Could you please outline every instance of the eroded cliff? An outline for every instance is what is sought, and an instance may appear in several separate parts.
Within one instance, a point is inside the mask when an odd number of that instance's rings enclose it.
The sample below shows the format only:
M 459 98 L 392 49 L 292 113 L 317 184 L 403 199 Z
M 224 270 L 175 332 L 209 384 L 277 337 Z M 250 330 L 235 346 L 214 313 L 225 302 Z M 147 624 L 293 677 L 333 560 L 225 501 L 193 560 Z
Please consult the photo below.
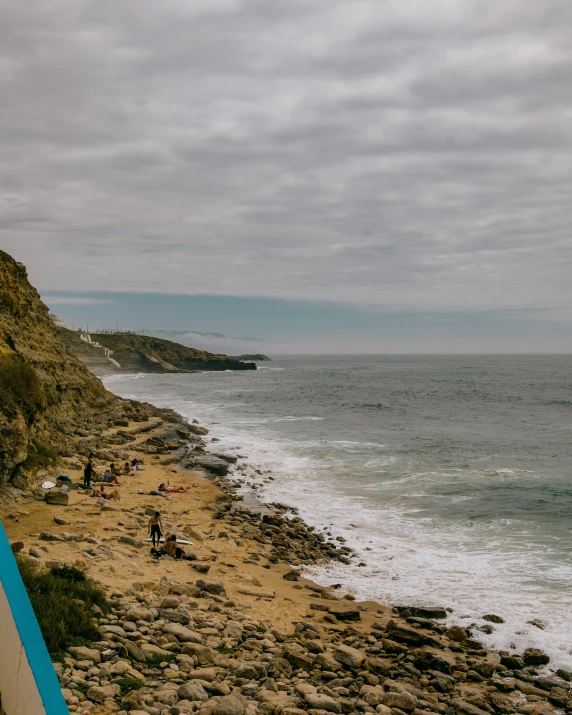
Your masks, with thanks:
M 68 449 L 75 432 L 96 422 L 101 425 L 110 424 L 125 412 L 125 403 L 107 391 L 99 380 L 68 350 L 38 293 L 29 282 L 25 267 L 0 250 L 0 485 L 19 474 L 24 476 L 35 472 L 44 465 L 55 463 L 58 453 Z

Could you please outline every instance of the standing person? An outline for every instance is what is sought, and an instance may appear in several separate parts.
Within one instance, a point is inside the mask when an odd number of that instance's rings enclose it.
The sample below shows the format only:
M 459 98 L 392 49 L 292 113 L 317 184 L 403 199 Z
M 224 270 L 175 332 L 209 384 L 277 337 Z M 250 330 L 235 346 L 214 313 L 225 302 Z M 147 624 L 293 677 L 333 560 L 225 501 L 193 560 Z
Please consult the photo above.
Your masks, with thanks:
M 148 525 L 149 535 L 151 538 L 153 543 L 153 547 L 155 547 L 155 540 L 157 540 L 157 545 L 160 545 L 160 541 L 162 534 L 162 529 L 163 527 L 161 519 L 160 512 L 156 511 L 154 515 L 149 519 Z
M 90 457 L 84 469 L 84 486 L 89 487 L 93 479 L 94 470 L 90 455 Z

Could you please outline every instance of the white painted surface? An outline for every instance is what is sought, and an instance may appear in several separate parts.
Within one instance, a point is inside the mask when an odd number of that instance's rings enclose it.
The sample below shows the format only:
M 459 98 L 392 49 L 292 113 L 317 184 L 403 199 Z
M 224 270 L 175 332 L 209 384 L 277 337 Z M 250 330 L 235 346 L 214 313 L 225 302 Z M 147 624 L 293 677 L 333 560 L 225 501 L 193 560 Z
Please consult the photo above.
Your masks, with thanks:
M 6 715 L 47 715 L 44 707 L 29 663 L 16 626 L 8 600 L 1 582 L 0 583 L 0 691 L 2 695 L 2 707 Z

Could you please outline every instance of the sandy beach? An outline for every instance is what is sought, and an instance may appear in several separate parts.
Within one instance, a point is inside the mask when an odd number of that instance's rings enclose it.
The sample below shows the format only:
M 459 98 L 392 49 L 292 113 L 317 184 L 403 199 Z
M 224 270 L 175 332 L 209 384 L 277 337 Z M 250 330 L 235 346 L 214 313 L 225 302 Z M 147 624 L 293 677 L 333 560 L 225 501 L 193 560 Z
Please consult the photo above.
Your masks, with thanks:
M 187 549 L 197 555 L 197 562 L 210 564 L 209 577 L 223 579 L 231 599 L 246 603 L 257 617 L 271 620 L 281 629 L 291 628 L 293 622 L 307 615 L 310 604 L 315 603 L 315 593 L 302 586 L 313 582 L 302 578 L 295 583 L 283 579 L 283 574 L 292 569 L 286 564 L 267 564 L 261 544 L 242 535 L 236 526 L 213 519 L 217 501 L 225 495 L 201 472 L 162 464 L 164 456 L 144 455 L 144 470 L 120 477 L 120 487 L 110 486 L 107 491 L 117 488 L 122 500 L 99 506 L 96 499 L 74 490 L 70 495 L 69 506 L 63 507 L 34 500 L 24 505 L 18 502 L 3 507 L 2 517 L 10 541 L 24 541 L 24 554 L 31 548 L 43 549 L 41 563 L 60 561 L 84 567 L 87 574 L 111 591 L 125 591 L 135 582 L 154 584 L 164 576 L 180 583 L 199 577 L 191 562 L 152 558 L 148 538 L 146 509 L 152 508 L 161 512 L 165 532 L 193 542 Z M 42 531 L 57 535 L 64 533 L 80 533 L 85 537 L 92 536 L 108 544 L 112 550 L 111 558 L 90 557 L 83 553 L 83 544 L 76 541 L 47 541 L 38 539 Z M 60 472 L 68 475 L 76 483 L 83 482 L 83 469 L 76 468 L 86 457 L 75 456 L 64 460 Z M 138 494 L 138 491 L 155 491 L 160 483 L 184 487 L 188 492 L 172 495 L 169 499 Z M 374 603 L 362 604 L 364 624 L 390 615 L 390 610 Z M 127 450 L 130 457 L 142 458 L 137 446 L 162 430 L 159 426 L 155 432 L 147 432 Z M 238 588 L 275 592 L 274 599 L 239 594 Z M 144 542 L 139 549 L 118 540 L 122 535 Z M 62 525 L 55 524 L 55 515 L 70 523 Z M 96 459 L 95 466 L 101 468 L 109 465 Z M 253 553 L 263 557 L 259 563 L 252 560 Z M 105 437 L 115 434 L 118 428 L 104 432 Z

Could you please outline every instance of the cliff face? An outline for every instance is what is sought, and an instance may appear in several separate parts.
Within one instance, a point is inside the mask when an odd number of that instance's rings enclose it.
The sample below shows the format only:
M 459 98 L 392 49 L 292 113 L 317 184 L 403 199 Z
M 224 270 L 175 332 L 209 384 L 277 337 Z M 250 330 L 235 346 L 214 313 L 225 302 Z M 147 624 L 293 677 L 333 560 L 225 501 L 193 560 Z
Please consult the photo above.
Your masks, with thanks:
M 42 465 L 55 462 L 58 451 L 65 450 L 76 430 L 91 425 L 97 420 L 100 425 L 110 423 L 124 412 L 123 401 L 107 392 L 99 380 L 68 350 L 38 293 L 29 283 L 25 267 L 0 250 L 0 486 L 17 474 L 25 475 L 35 472 Z
M 60 333 L 70 350 L 96 374 L 101 375 L 116 373 L 143 372 L 159 373 L 228 370 L 249 370 L 256 369 L 256 365 L 223 355 L 217 355 L 181 345 L 177 343 L 155 337 L 129 334 L 114 335 L 94 334 L 90 338 L 111 351 L 113 360 L 118 363 L 119 367 L 114 366 L 105 356 L 103 348 L 96 348 L 80 340 L 79 333 L 62 328 Z

